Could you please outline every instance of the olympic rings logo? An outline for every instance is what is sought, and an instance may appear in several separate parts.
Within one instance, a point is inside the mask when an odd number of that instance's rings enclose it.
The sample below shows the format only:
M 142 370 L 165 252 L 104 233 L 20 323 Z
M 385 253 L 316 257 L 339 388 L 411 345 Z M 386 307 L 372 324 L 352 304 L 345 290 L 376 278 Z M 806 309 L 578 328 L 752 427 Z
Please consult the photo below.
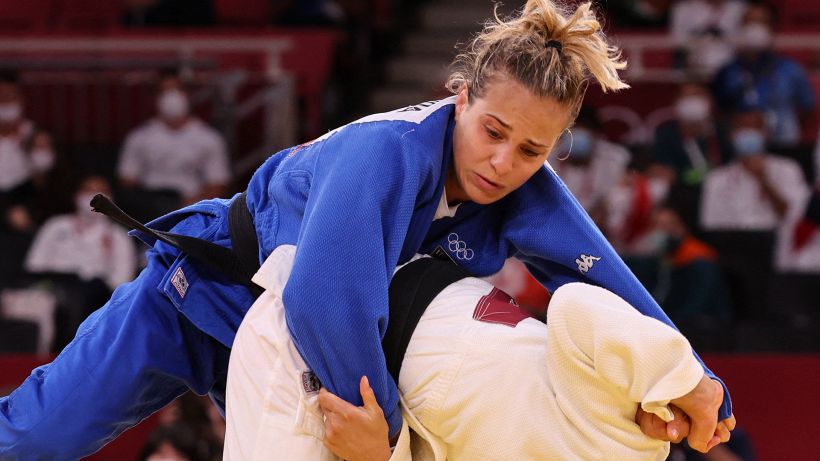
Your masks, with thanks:
M 467 247 L 466 242 L 460 240 L 458 234 L 454 233 L 448 234 L 448 247 L 450 252 L 454 253 L 457 258 L 461 260 L 472 260 L 474 256 L 474 251 Z

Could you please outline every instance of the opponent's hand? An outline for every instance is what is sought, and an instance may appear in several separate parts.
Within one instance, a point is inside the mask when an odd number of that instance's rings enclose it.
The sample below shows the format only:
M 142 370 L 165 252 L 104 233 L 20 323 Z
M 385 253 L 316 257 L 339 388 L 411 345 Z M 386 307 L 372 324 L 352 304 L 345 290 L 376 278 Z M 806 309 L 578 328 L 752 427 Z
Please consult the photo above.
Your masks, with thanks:
M 690 429 L 688 437 L 689 446 L 697 451 L 705 453 L 721 442 L 724 437 L 728 440 L 729 425 L 722 422 L 723 426 L 718 428 L 717 414 L 722 403 L 724 391 L 721 385 L 704 374 L 697 386 L 691 392 L 670 402 L 685 412 L 690 422 Z M 730 423 L 733 429 L 733 418 L 729 418 Z
M 675 419 L 667 423 L 655 414 L 646 412 L 639 406 L 636 414 L 635 421 L 640 427 L 642 432 L 646 435 L 652 438 L 665 441 L 669 441 L 673 443 L 679 443 L 689 435 L 690 425 L 688 416 L 679 408 L 673 405 L 669 405 Z
M 655 414 L 646 412 L 639 406 L 636 414 L 635 421 L 640 427 L 643 433 L 649 437 L 674 443 L 679 443 L 689 435 L 690 427 L 689 417 L 679 408 L 673 405 L 669 405 L 673 413 L 674 420 L 667 423 Z M 725 443 L 730 440 L 731 434 L 736 425 L 736 420 L 733 415 L 728 418 L 718 423 L 714 434 L 720 438 L 720 443 Z
M 325 435 L 324 444 L 337 456 L 348 461 L 387 461 L 391 456 L 390 444 L 388 438 L 389 429 L 382 410 L 378 403 L 366 377 L 363 376 L 360 382 L 360 391 L 364 405 L 360 407 L 353 405 L 322 388 L 318 397 L 318 402 L 325 415 Z

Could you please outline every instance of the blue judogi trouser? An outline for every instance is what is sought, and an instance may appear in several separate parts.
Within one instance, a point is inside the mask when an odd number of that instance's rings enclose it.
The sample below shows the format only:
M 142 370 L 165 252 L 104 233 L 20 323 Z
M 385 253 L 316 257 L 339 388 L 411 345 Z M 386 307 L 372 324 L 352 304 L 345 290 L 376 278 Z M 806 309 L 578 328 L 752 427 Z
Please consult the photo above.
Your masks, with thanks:
M 116 289 L 108 303 L 83 322 L 74 339 L 53 362 L 38 368 L 13 392 L 0 400 L 0 461 L 74 460 L 91 454 L 123 432 L 158 410 L 189 389 L 201 395 L 209 393 L 214 401 L 224 409 L 224 389 L 232 335 L 253 299 L 248 291 L 192 261 L 172 247 L 159 242 L 148 253 L 148 265 L 135 280 Z M 207 201 L 179 211 L 152 223 L 152 227 L 207 239 L 229 247 L 226 218 L 227 201 Z M 184 284 L 177 275 L 184 274 Z

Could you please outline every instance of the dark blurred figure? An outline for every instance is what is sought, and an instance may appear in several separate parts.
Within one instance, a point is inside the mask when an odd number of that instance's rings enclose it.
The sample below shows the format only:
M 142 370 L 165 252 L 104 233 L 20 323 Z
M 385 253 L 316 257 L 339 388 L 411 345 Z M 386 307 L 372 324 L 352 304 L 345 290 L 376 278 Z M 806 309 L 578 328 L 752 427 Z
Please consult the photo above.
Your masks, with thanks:
M 214 9 L 212 0 L 124 0 L 123 5 L 124 11 L 121 23 L 127 27 L 166 26 L 209 26 L 214 24 Z
M 716 76 L 713 85 L 716 102 L 722 111 L 729 113 L 754 108 L 763 110 L 772 146 L 779 148 L 792 148 L 797 146 L 801 139 L 802 125 L 815 109 L 816 104 L 814 92 L 803 67 L 794 60 L 776 53 L 773 48 L 773 21 L 771 8 L 763 3 L 749 6 L 744 16 L 743 24 L 737 35 L 738 54 L 736 59 L 721 69 Z
M 655 176 L 665 178 L 678 197 L 678 210 L 684 217 L 687 222 L 697 223 L 701 186 L 706 175 L 709 171 L 726 163 L 730 157 L 732 150 L 727 127 L 714 116 L 711 96 L 706 86 L 693 82 L 687 82 L 680 86 L 674 108 L 675 118 L 658 126 L 650 149 L 652 162 L 651 170 Z
M 675 118 L 658 126 L 651 149 L 652 160 L 668 170 L 669 177 L 675 182 L 694 186 L 701 184 L 707 172 L 726 163 L 731 153 L 731 146 L 725 125 L 716 121 L 714 116 L 711 95 L 705 86 L 692 82 L 681 84 L 674 108 Z
M 612 22 L 616 27 L 633 29 L 638 28 L 659 29 L 667 27 L 669 19 L 669 12 L 672 2 L 669 0 L 614 0 L 606 3 L 607 16 L 611 18 Z
M 677 211 L 669 202 L 659 207 L 655 215 L 655 223 L 663 244 L 662 281 L 656 290 L 656 295 L 659 303 L 676 324 L 698 324 L 710 327 L 727 327 L 733 318 L 728 295 L 729 290 L 723 278 L 718 261 L 718 255 L 715 249 L 693 236 Z
M 160 426 L 184 427 L 194 435 L 196 441 L 195 446 L 196 451 L 201 458 L 210 461 L 217 461 L 221 459 L 223 450 L 225 430 L 225 421 L 216 408 L 207 397 L 199 396 L 188 391 L 159 412 Z
M 345 14 L 343 9 L 338 2 L 331 0 L 268 0 L 271 5 L 271 12 L 272 22 L 277 25 L 286 26 L 330 26 L 340 24 L 345 20 Z
M 191 114 L 189 97 L 185 87 L 174 71 L 164 71 L 159 82 L 156 100 L 157 116 L 129 133 L 119 158 L 118 173 L 122 190 L 118 197 L 124 209 L 139 219 L 148 220 L 200 200 L 224 196 L 230 177 L 226 144 L 220 133 Z
M 158 427 L 152 434 L 143 449 L 138 459 L 140 461 L 211 461 L 198 450 L 196 435 L 191 429 L 181 424 L 173 424 L 175 425 L 162 426 Z

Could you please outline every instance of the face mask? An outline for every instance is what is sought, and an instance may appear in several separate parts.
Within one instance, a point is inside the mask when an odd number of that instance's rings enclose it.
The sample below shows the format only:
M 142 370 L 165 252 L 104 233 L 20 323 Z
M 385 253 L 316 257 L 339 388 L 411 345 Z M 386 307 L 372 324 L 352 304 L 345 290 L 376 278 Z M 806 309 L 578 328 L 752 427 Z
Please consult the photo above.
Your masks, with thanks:
M 85 217 L 100 217 L 104 218 L 105 216 L 100 213 L 94 212 L 91 207 L 90 203 L 93 198 L 96 194 L 94 193 L 83 192 L 79 193 L 75 196 L 75 205 L 77 212 L 81 215 Z
M 678 100 L 675 107 L 675 111 L 678 118 L 685 122 L 700 122 L 706 120 L 709 116 L 709 102 L 707 98 L 700 96 L 687 96 Z
M 21 117 L 22 113 L 22 106 L 18 103 L 4 103 L 0 105 L 0 122 L 4 122 L 6 123 L 13 122 L 17 120 Z
M 54 160 L 54 154 L 50 149 L 36 148 L 31 151 L 29 158 L 31 166 L 35 172 L 40 173 L 47 171 L 53 166 Z
M 170 120 L 177 120 L 183 118 L 188 115 L 189 105 L 187 97 L 183 92 L 176 90 L 169 90 L 164 92 L 163 92 L 158 101 L 158 111 L 161 117 Z
M 767 49 L 771 46 L 772 40 L 772 36 L 771 31 L 768 26 L 760 23 L 751 23 L 742 27 L 738 34 L 738 47 L 753 50 L 762 50 Z
M 765 149 L 765 139 L 762 133 L 758 130 L 751 128 L 742 128 L 734 133 L 732 138 L 735 154 L 739 157 L 746 157 L 763 153 Z
M 579 160 L 583 160 L 589 158 L 592 153 L 594 145 L 594 137 L 590 131 L 582 128 L 578 128 L 569 133 L 564 135 L 561 139 L 560 151 L 564 155 L 568 155 L 572 158 Z

